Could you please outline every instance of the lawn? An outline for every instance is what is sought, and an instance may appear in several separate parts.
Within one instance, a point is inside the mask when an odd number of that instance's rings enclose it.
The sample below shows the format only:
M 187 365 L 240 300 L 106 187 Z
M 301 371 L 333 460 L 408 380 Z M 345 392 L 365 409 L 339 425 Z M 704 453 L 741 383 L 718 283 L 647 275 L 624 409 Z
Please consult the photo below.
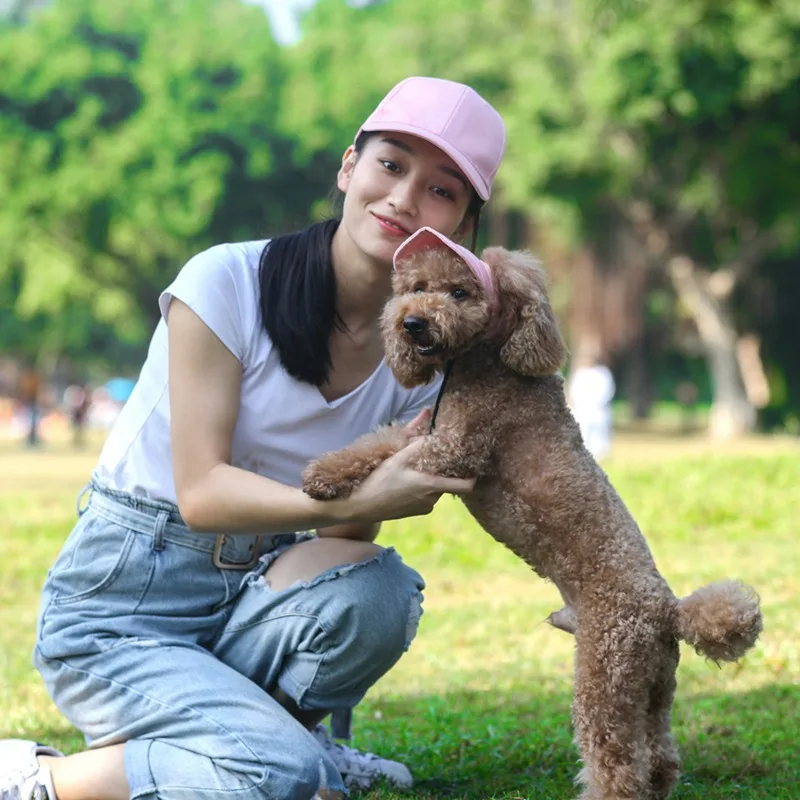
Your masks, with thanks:
M 569 727 L 571 680 L 571 638 L 542 622 L 559 603 L 557 593 L 478 529 L 457 502 L 445 499 L 431 517 L 388 525 L 380 541 L 393 545 L 427 578 L 425 613 L 417 640 L 403 661 L 375 687 L 356 713 L 356 745 L 408 762 L 417 777 L 415 798 L 569 798 L 577 765 Z M 661 569 L 679 595 L 720 577 L 739 577 L 754 585 L 762 596 L 766 633 L 742 663 L 719 670 L 684 646 L 673 722 L 686 770 L 675 798 L 758 798 L 771 799 L 800 797 L 800 762 L 796 741 L 800 727 L 800 584 L 797 541 L 800 515 L 800 449 L 796 442 L 757 440 L 722 451 L 703 441 L 639 436 L 621 441 L 607 471 L 644 529 Z M 30 664 L 39 587 L 73 520 L 74 496 L 92 469 L 95 453 L 76 455 L 56 446 L 32 454 L 7 444 L 0 446 L 0 709 L 0 735 L 32 737 L 74 752 L 83 741 L 51 705 Z M 378 789 L 361 797 L 378 800 L 401 797 Z

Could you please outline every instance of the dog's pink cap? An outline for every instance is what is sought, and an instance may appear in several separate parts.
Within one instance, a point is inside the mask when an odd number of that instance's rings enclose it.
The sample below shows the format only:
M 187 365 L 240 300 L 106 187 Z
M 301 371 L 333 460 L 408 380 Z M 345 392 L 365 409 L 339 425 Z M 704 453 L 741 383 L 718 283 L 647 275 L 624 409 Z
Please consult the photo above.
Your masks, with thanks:
M 452 251 L 463 260 L 485 288 L 490 299 L 495 299 L 496 293 L 492 273 L 488 264 L 480 259 L 468 249 L 452 241 L 440 233 L 429 227 L 422 227 L 405 240 L 396 250 L 393 259 L 394 270 L 399 271 L 400 263 L 415 253 L 428 249 L 437 248 L 443 245 Z
M 441 79 L 426 77 L 410 77 L 396 85 L 384 98 L 358 131 L 391 131 L 402 132 L 417 136 L 433 144 L 447 154 L 464 173 L 482 200 L 486 201 L 490 198 L 492 184 L 503 158 L 506 142 L 506 130 L 502 118 L 496 110 L 473 89 L 463 84 Z

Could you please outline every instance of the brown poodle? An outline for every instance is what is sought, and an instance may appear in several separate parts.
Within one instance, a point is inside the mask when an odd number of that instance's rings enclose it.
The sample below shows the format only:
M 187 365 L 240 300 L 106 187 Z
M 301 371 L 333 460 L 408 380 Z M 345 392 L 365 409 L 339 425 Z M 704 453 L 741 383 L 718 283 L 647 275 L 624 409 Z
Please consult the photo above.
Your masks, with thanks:
M 546 292 L 545 275 L 532 255 L 495 247 L 485 250 L 482 262 L 441 237 L 422 236 L 427 247 L 396 256 L 393 295 L 383 316 L 387 358 L 398 380 L 407 388 L 431 381 L 448 361 L 451 365 L 434 431 L 427 437 L 414 466 L 426 472 L 462 478 L 478 477 L 475 489 L 462 499 L 482 527 L 560 589 L 566 607 L 549 618 L 553 624 L 576 635 L 573 723 L 583 765 L 580 777 L 584 800 L 655 800 L 668 797 L 679 778 L 681 761 L 669 727 L 681 638 L 713 661 L 736 661 L 754 644 L 763 627 L 758 598 L 752 589 L 734 581 L 711 584 L 679 600 L 659 573 L 642 533 L 607 477 L 583 445 L 579 429 L 568 408 L 559 369 L 566 353 Z M 319 500 L 346 496 L 379 465 L 409 441 L 407 430 L 390 426 L 310 464 L 304 476 L 304 491 Z

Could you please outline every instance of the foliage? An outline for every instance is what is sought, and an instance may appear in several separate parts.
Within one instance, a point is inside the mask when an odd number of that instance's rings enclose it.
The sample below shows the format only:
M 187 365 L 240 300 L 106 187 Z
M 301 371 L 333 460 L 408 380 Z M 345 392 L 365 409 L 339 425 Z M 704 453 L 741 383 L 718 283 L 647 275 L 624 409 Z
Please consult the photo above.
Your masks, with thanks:
M 221 238 L 255 237 L 305 215 L 316 183 L 290 181 L 282 168 L 292 144 L 275 134 L 283 78 L 278 48 L 270 37 L 263 13 L 233 0 L 144 0 L 131 4 L 109 4 L 99 0 L 55 2 L 25 25 L 0 28 L 0 72 L 4 76 L 0 98 L 0 191 L 5 200 L 0 211 L 0 270 L 22 269 L 23 281 L 17 305 L 20 314 L 60 310 L 69 301 L 84 300 L 99 318 L 120 323 L 132 318 L 152 323 L 157 317 L 156 297 L 189 255 Z
M 503 113 L 509 132 L 508 149 L 494 204 L 518 209 L 577 247 L 596 249 L 607 263 L 620 259 L 613 249 L 622 227 L 630 229 L 649 264 L 673 277 L 684 314 L 692 316 L 707 349 L 714 348 L 707 330 L 726 327 L 726 347 L 709 355 L 716 395 L 728 394 L 731 404 L 748 404 L 736 375 L 735 339 L 754 315 L 752 286 L 764 257 L 774 252 L 792 252 L 800 242 L 797 184 L 800 179 L 800 153 L 794 133 L 800 120 L 800 11 L 790 0 L 766 3 L 759 0 L 623 2 L 584 0 L 569 4 L 507 0 L 432 4 L 421 0 L 382 4 L 359 13 L 334 0 L 322 0 L 306 20 L 306 40 L 296 49 L 296 58 L 315 67 L 293 75 L 306 101 L 292 121 L 314 147 L 326 147 L 353 130 L 382 92 L 397 78 L 417 71 L 465 81 L 482 91 Z M 690 290 L 696 287 L 714 317 L 709 325 Z M 693 282 L 679 281 L 674 265 L 691 265 Z M 386 65 L 378 74 L 369 67 L 373 62 Z
M 218 241 L 253 238 L 299 227 L 322 213 L 340 156 L 367 114 L 392 83 L 410 74 L 429 74 L 468 82 L 495 104 L 506 119 L 510 140 L 492 206 L 515 211 L 566 247 L 608 251 L 622 226 L 633 231 L 652 268 L 666 273 L 651 285 L 666 286 L 668 265 L 679 258 L 695 266 L 733 333 L 764 329 L 763 295 L 795 288 L 783 270 L 760 266 L 767 255 L 793 256 L 800 245 L 800 152 L 795 133 L 800 122 L 800 7 L 792 0 L 577 0 L 568 4 L 549 0 L 390 0 L 368 3 L 321 0 L 304 16 L 302 42 L 282 49 L 273 42 L 263 10 L 234 0 L 148 0 L 116 5 L 99 0 L 54 0 L 22 21 L 0 20 L 0 281 L 12 295 L 16 321 L 39 314 L 49 342 L 59 340 L 57 315 L 72 305 L 113 328 L 119 338 L 145 337 L 157 318 L 156 297 L 190 254 Z M 659 307 L 665 325 L 691 310 L 684 296 L 676 307 L 672 290 Z M 788 368 L 784 361 L 768 364 L 769 373 L 785 377 Z M 784 359 L 782 348 L 770 346 L 766 357 Z
M 584 0 L 568 4 L 515 0 L 382 3 L 359 11 L 337 0 L 321 0 L 304 21 L 305 40 L 294 50 L 293 96 L 303 99 L 290 105 L 288 120 L 311 150 L 342 145 L 393 81 L 418 72 L 466 81 L 486 95 L 502 112 L 509 131 L 508 154 L 499 179 L 505 202 L 525 210 L 557 207 L 556 221 L 578 220 L 574 235 L 587 236 L 603 200 L 648 203 L 654 214 L 701 216 L 692 245 L 707 263 L 722 263 L 733 256 L 748 224 L 792 224 L 796 243 L 796 186 L 800 170 L 800 153 L 792 133 L 800 115 L 800 98 L 795 90 L 800 73 L 800 10 L 789 0 L 765 3 L 758 0 L 623 2 Z

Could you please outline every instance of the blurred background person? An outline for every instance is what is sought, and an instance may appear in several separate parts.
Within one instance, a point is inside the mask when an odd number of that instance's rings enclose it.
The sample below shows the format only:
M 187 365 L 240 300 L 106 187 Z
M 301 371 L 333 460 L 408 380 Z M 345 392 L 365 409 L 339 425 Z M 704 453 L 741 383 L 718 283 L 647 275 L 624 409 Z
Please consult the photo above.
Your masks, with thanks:
M 65 391 L 64 398 L 68 411 L 72 433 L 72 444 L 77 449 L 83 448 L 85 441 L 85 431 L 88 414 L 92 404 L 91 393 L 88 387 L 84 383 L 70 385 Z
M 26 438 L 26 442 L 29 447 L 37 447 L 40 443 L 39 427 L 40 419 L 40 409 L 39 402 L 41 387 L 41 381 L 39 373 L 34 365 L 28 364 L 23 367 L 20 373 L 18 385 L 18 400 L 27 414 L 28 432 Z
M 611 405 L 616 389 L 614 379 L 610 369 L 603 361 L 601 348 L 595 341 L 580 346 L 575 356 L 574 367 L 567 384 L 568 400 L 573 413 L 580 427 L 585 445 L 596 459 L 601 460 L 610 453 L 612 437 L 613 417 Z

